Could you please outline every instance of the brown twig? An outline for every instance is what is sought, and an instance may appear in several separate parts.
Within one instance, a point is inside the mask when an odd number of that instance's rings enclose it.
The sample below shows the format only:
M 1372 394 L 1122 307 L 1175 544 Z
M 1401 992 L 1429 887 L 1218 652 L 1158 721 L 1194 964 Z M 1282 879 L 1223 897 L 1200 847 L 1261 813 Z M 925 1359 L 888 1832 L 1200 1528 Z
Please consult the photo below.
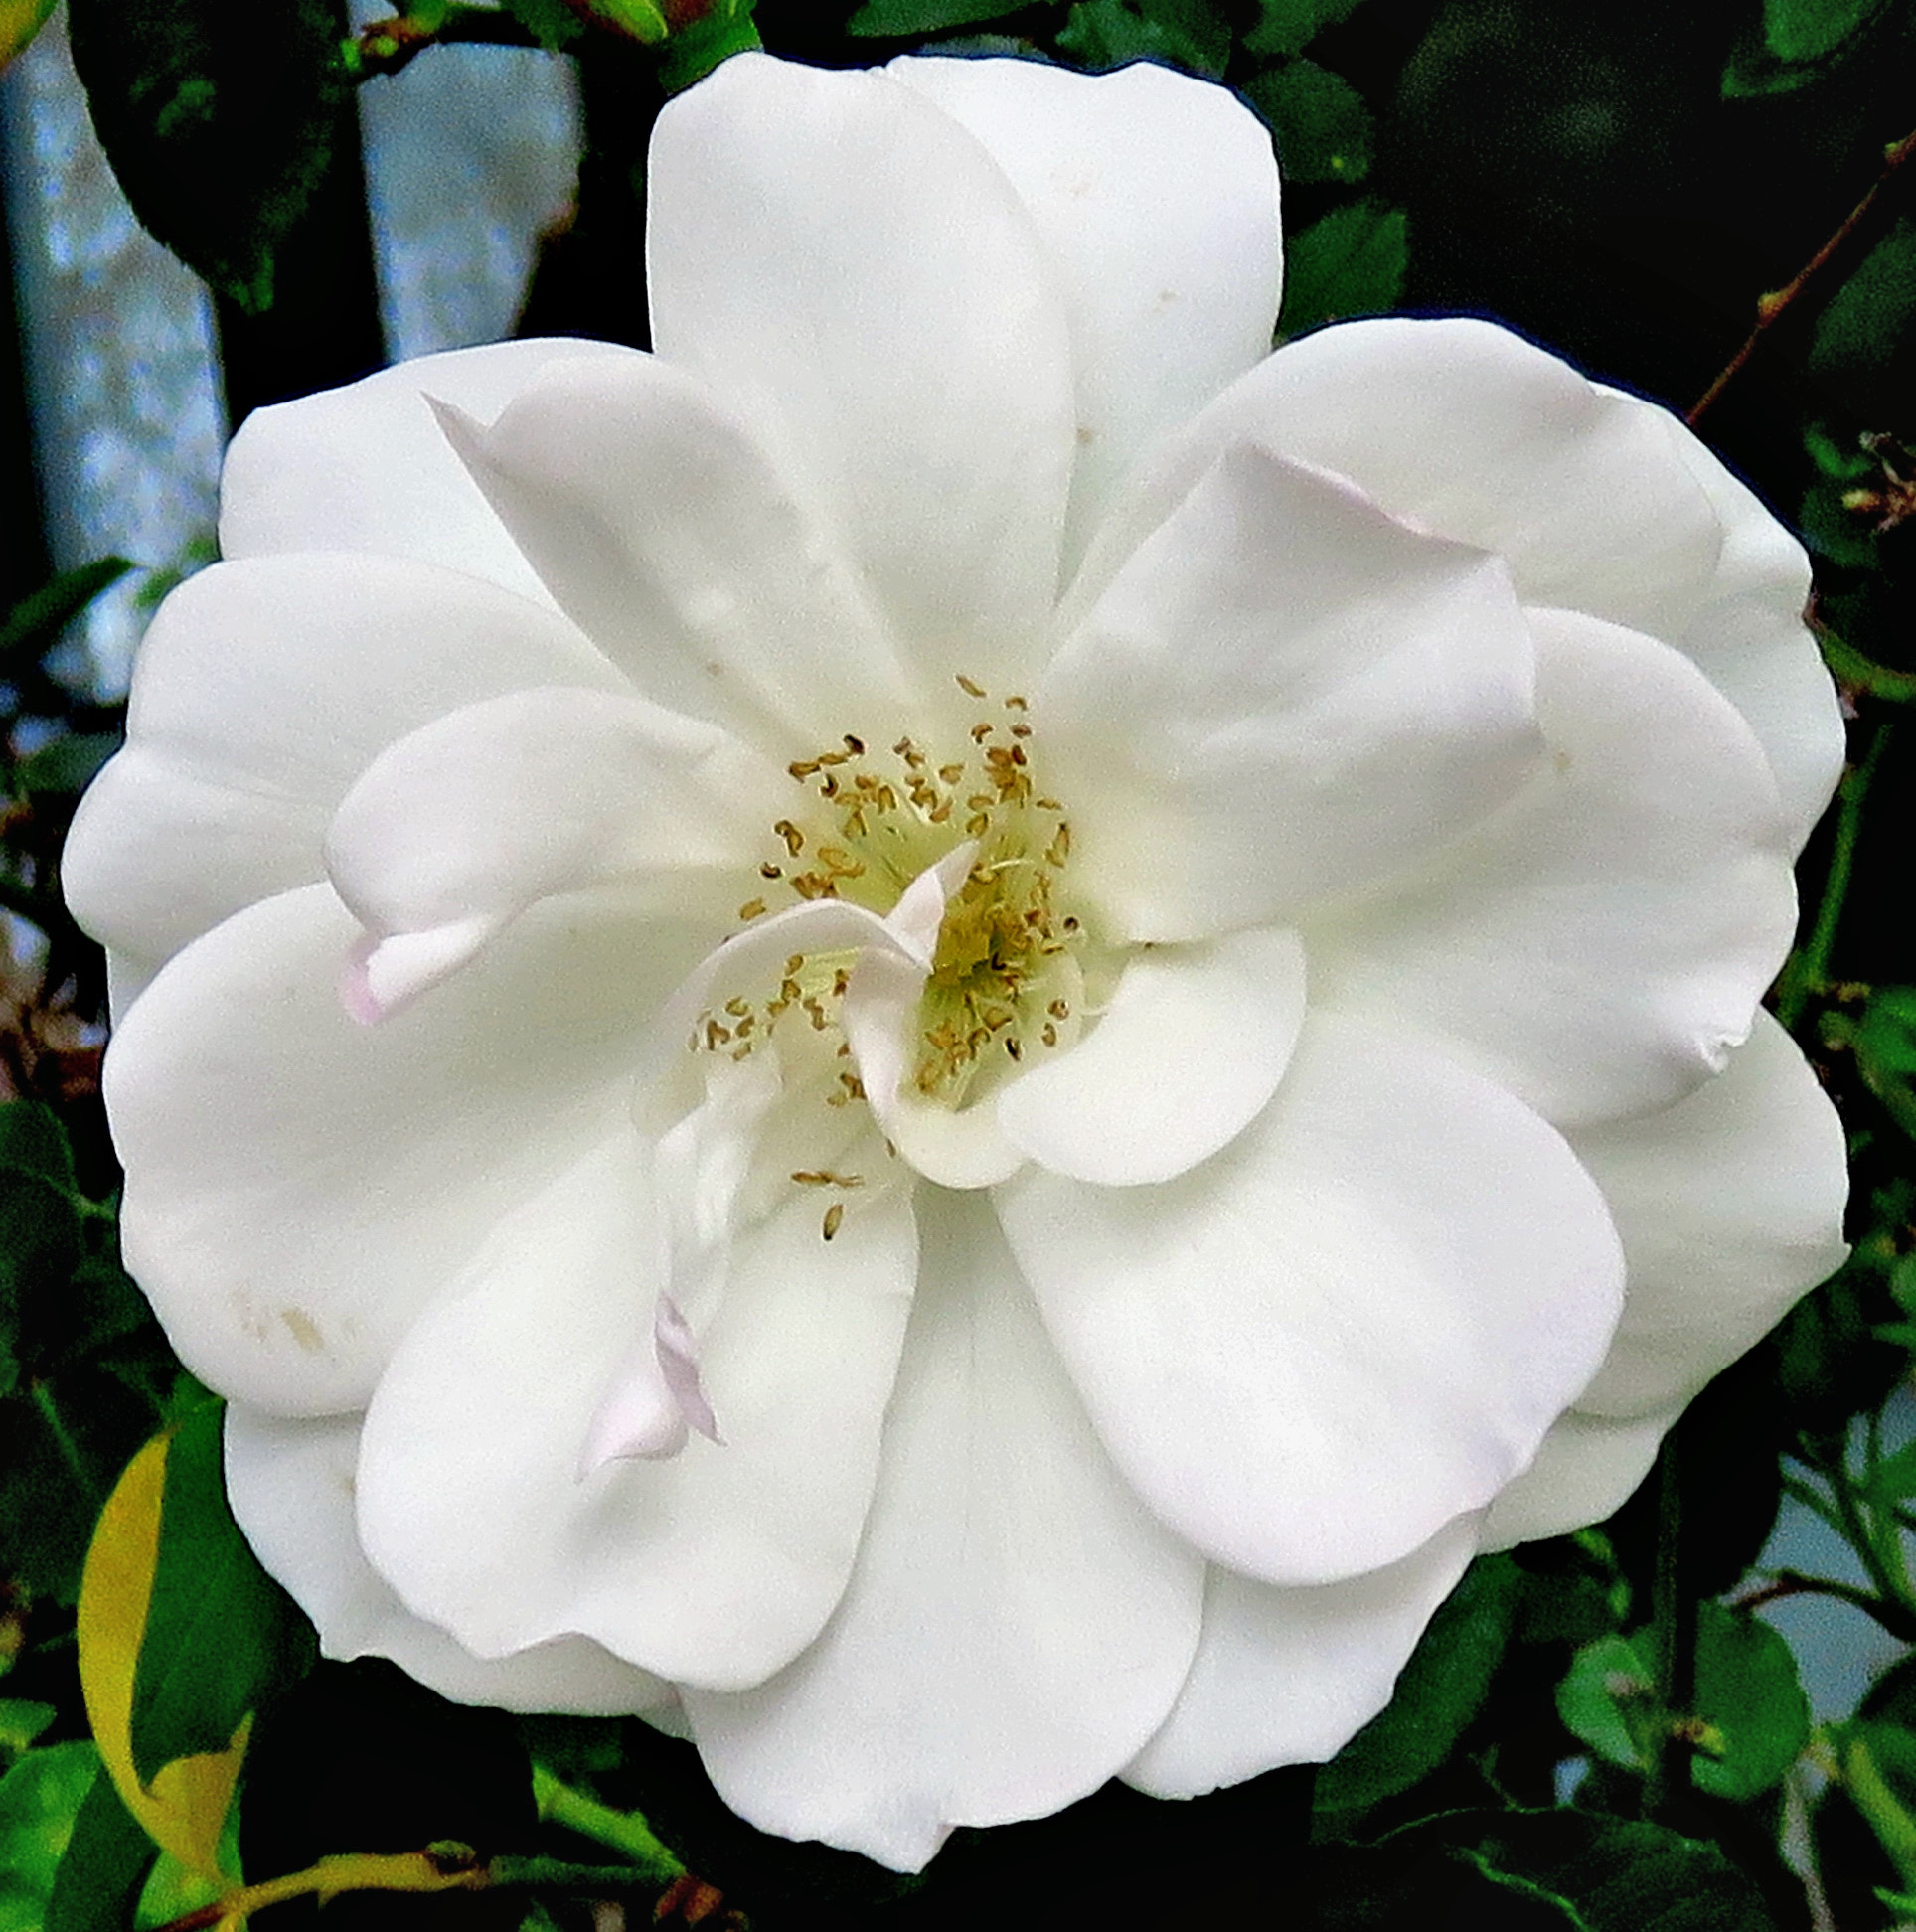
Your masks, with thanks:
M 1693 428 L 1751 358 L 1767 330 L 1797 301 L 1807 286 L 1854 235 L 1899 170 L 1916 154 L 1916 129 L 1885 151 L 1885 162 L 1877 180 L 1822 247 L 1785 287 L 1759 296 L 1756 322 L 1737 352 L 1683 418 Z

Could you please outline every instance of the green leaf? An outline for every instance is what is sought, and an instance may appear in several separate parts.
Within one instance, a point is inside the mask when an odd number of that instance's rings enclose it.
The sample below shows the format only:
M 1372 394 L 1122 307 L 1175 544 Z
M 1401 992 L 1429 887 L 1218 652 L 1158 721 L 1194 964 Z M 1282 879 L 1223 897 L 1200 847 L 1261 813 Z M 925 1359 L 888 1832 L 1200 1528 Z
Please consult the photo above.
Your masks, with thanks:
M 21 761 L 17 769 L 18 782 L 29 795 L 50 794 L 77 799 L 123 742 L 120 733 L 84 733 L 63 732 Z
M 1904 215 L 1893 225 L 1838 289 L 1818 320 L 1811 346 L 1810 363 L 1813 374 L 1824 382 L 1861 387 L 1876 382 L 1884 370 L 1903 367 L 1916 355 L 1916 219 Z
M 35 1318 L 39 1302 L 61 1294 L 78 1269 L 83 1252 L 80 1219 L 74 1196 L 56 1180 L 24 1166 L 0 1165 L 0 1397 L 12 1393 L 36 1352 Z
M 1764 0 L 1764 36 L 1769 52 L 1782 62 L 1794 63 L 1820 60 L 1834 53 L 1877 11 L 1882 0 Z
M 142 1783 L 150 1783 L 161 1767 L 179 1758 L 227 1750 L 243 1719 L 271 1692 L 299 1679 L 315 1660 L 312 1630 L 281 1589 L 262 1569 L 229 1512 L 222 1473 L 223 1407 L 211 1402 L 189 1415 L 176 1432 L 167 1452 L 158 1554 L 134 1683 L 131 1739 L 133 1766 Z
M 1361 182 L 1371 166 L 1372 117 L 1362 98 L 1344 78 L 1308 60 L 1295 60 L 1254 77 L 1244 88 L 1250 102 L 1274 134 L 1285 180 L 1293 182 Z
M 0 1751 L 15 1758 L 27 1751 L 58 1714 L 56 1706 L 38 1700 L 15 1698 L 0 1698 Z
M 1411 1787 L 1443 1764 L 1480 1706 L 1512 1635 L 1523 1593 L 1523 1574 L 1511 1556 L 1502 1553 L 1478 1559 L 1433 1618 L 1401 1676 L 1389 1706 L 1368 1724 L 1319 1773 L 1315 1803 L 1321 1813 L 1355 1812 Z
M 1706 1600 L 1698 1610 L 1694 1710 L 1675 1713 L 1693 1725 L 1692 1776 L 1697 1787 L 1712 1796 L 1734 1801 L 1749 1800 L 1778 1785 L 1810 1738 L 1810 1713 L 1790 1647 L 1774 1629 L 1752 1616 Z M 1557 1692 L 1557 1711 L 1567 1727 L 1604 1760 L 1642 1773 L 1650 1770 L 1673 1723 L 1648 1662 L 1645 1638 L 1641 1632 L 1634 1641 L 1613 1635 L 1581 1650 Z
M 226 0 L 70 0 L 69 18 L 74 62 L 86 89 L 94 127 L 133 210 L 150 232 L 220 291 L 253 313 L 271 306 L 274 252 L 307 206 L 337 140 L 351 137 L 343 114 L 351 93 L 338 48 L 339 22 L 334 0 L 281 0 L 236 13 Z
M 911 38 L 933 35 L 998 19 L 1018 10 L 1021 0 L 866 0 L 849 19 L 845 30 L 850 36 Z
M 1407 262 L 1407 218 L 1404 212 L 1366 201 L 1336 210 L 1290 240 L 1287 250 L 1286 281 L 1279 333 L 1288 339 L 1336 319 L 1388 312 L 1400 301 Z
M 1259 18 L 1245 35 L 1244 46 L 1252 54 L 1268 57 L 1284 57 L 1298 54 L 1319 32 L 1346 19 L 1362 0 L 1262 0 Z
M 1056 38 L 1057 51 L 1075 63 L 1099 70 L 1142 59 L 1158 60 L 1211 79 L 1221 79 L 1231 55 L 1232 37 L 1228 17 L 1220 0 L 1078 0 Z
M 1314 1932 L 1425 1932 L 1434 1927 L 1560 1927 L 1565 1932 L 1778 1932 L 1754 1884 L 1712 1845 L 1690 1840 L 1657 1826 L 1570 1812 L 1483 1812 L 1445 1814 L 1395 1832 L 1373 1847 L 1328 1849 L 1322 1859 Z
M 135 567 L 127 559 L 111 557 L 67 571 L 11 607 L 0 621 L 0 670 L 22 658 L 36 662 L 58 639 L 65 627 L 101 593 Z
M 700 19 L 674 28 L 659 53 L 659 82 L 669 96 L 693 85 L 733 55 L 757 50 L 763 45 L 753 20 L 753 0 L 717 0 Z
M 126 1926 L 157 1854 L 155 1847 L 123 1804 L 103 1766 L 95 1775 L 59 1863 L 47 1909 L 43 1932 L 106 1932 L 106 1928 Z
M 583 21 L 561 0 L 504 0 L 505 10 L 530 32 L 547 52 L 559 52 L 580 37 L 584 31 Z
M 1613 1633 L 1580 1649 L 1556 1693 L 1556 1709 L 1566 1728 L 1600 1757 L 1627 1770 L 1646 1771 L 1654 1760 L 1665 1726 L 1656 1685 L 1642 1653 L 1629 1639 Z
M 74 1834 L 78 1817 L 100 1768 L 98 1754 L 89 1742 L 80 1741 L 29 1752 L 0 1779 L 0 1932 L 40 1932 L 54 1887 L 56 1871 Z
M 1916 1139 L 1916 987 L 1894 986 L 1880 988 L 1870 997 L 1853 1038 L 1855 1057 L 1864 1081 L 1905 1133 Z
M 17 1167 L 48 1179 L 70 1194 L 78 1188 L 71 1145 L 58 1115 L 40 1101 L 21 1099 L 0 1103 L 0 1166 Z

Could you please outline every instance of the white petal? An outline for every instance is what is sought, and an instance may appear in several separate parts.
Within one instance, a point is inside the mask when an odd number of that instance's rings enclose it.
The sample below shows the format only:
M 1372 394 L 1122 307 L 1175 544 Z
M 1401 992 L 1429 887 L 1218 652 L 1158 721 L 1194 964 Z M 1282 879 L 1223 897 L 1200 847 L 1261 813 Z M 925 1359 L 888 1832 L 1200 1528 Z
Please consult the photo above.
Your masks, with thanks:
M 336 888 L 378 943 L 355 968 L 373 1012 L 383 1015 L 448 976 L 539 898 L 619 883 L 668 886 L 672 902 L 723 918 L 748 872 L 754 847 L 782 800 L 778 775 L 719 730 L 661 710 L 643 700 L 554 687 L 482 701 L 435 720 L 380 753 L 345 796 L 326 836 L 326 859 Z M 381 970 L 396 936 L 410 943 Z
M 129 741 L 83 799 L 62 861 L 65 889 L 79 919 L 120 957 L 122 986 L 140 984 L 177 950 L 245 904 L 324 877 L 321 847 L 327 821 L 356 776 L 382 747 L 459 705 L 542 684 L 620 692 L 626 683 L 572 626 L 554 613 L 475 577 L 388 558 L 286 555 L 215 565 L 187 580 L 162 606 L 140 644 L 129 710 Z
M 558 360 L 630 357 L 635 352 L 603 344 L 567 339 L 514 341 L 417 358 L 349 385 L 257 410 L 242 425 L 228 453 L 222 480 L 220 538 L 223 555 L 233 559 L 305 551 L 346 551 L 414 559 L 484 577 L 544 603 L 551 600 L 447 443 L 425 399 L 437 398 L 489 422 L 544 367 Z
M 1560 605 L 1669 637 L 1692 620 L 1712 582 L 1723 541 L 1717 517 L 1677 446 L 1678 427 L 1666 413 L 1594 386 L 1567 365 L 1496 325 L 1468 318 L 1386 318 L 1328 327 L 1283 347 L 1159 449 L 1094 547 L 1075 596 L 1091 594 L 1228 445 L 1249 437 L 1284 455 L 1346 476 L 1394 516 L 1504 558 L 1524 604 Z
M 1314 1001 L 1389 1016 L 1443 1037 L 1562 1127 L 1666 1106 L 1717 1071 L 1750 1028 L 1757 1000 L 1788 952 L 1796 914 L 1789 833 L 1763 753 L 1740 717 L 1680 655 L 1654 640 L 1566 612 L 1537 612 L 1538 711 L 1550 751 L 1530 785 L 1500 814 L 1406 881 L 1305 929 L 1312 949 Z
M 1648 1417 L 1622 1420 L 1591 1415 L 1578 1408 L 1569 1409 L 1548 1432 L 1533 1465 L 1510 1485 L 1492 1506 L 1484 1527 L 1483 1545 L 1486 1550 L 1506 1549 L 1519 1542 L 1563 1534 L 1608 1518 L 1636 1491 L 1654 1464 L 1663 1437 L 1681 1413 L 1681 1405 Z
M 1766 1012 L 1747 1043 L 1733 1052 L 1724 1072 L 1665 1112 L 1575 1134 L 1571 1143 L 1605 1194 L 1622 1239 L 1629 1272 L 1624 1317 L 1606 1363 L 1578 1405 L 1599 1415 L 1638 1416 L 1685 1402 L 1780 1320 L 1801 1296 L 1836 1270 L 1846 1254 L 1841 1225 L 1847 1182 L 1845 1137 L 1837 1115 L 1797 1046 Z
M 970 841 L 914 878 L 886 922 L 894 944 L 867 949 L 852 975 L 841 1006 L 841 1021 L 871 1111 L 900 1156 L 918 1173 L 944 1187 L 965 1190 L 992 1186 L 1016 1171 L 1024 1157 L 999 1128 L 995 1095 L 957 1109 L 919 1096 L 912 1071 L 920 1050 L 919 1010 L 946 901 L 965 884 L 977 847 Z
M 886 72 L 936 102 L 980 140 L 1017 189 L 1064 289 L 1076 380 L 1078 458 L 1072 498 L 1070 550 L 1075 557 L 1130 460 L 1161 434 L 1185 420 L 1269 352 L 1278 309 L 1281 257 L 1277 169 L 1268 132 L 1232 93 L 1146 61 L 1090 78 L 1042 62 L 913 58 L 895 60 Z
M 863 1548 L 843 1603 L 817 1643 L 776 1679 L 741 1695 L 687 1694 L 686 1706 L 706 1768 L 728 1805 L 762 1829 L 850 1848 L 902 1870 L 922 1867 L 954 1825 L 987 1825 L 1047 1814 L 1102 1785 L 1160 1724 L 1188 1669 L 1198 1633 L 1203 1565 L 1144 1514 L 1104 1455 L 1053 1356 L 982 1200 L 926 1191 L 922 1282 L 884 1440 L 883 1469 Z
M 227 1412 L 225 1468 L 229 1502 L 257 1556 L 316 1625 L 323 1656 L 343 1661 L 365 1656 L 386 1657 L 440 1694 L 459 1702 L 492 1704 L 523 1711 L 622 1715 L 671 1702 L 672 1687 L 581 1638 L 564 1638 L 498 1660 L 477 1659 L 443 1631 L 411 1615 L 368 1562 L 358 1542 L 353 1513 L 360 1424 L 356 1415 L 293 1422 L 235 1405 Z
M 914 719 L 904 673 L 851 571 L 746 428 L 719 407 L 697 381 L 653 357 L 556 364 L 488 429 L 446 410 L 445 430 L 558 600 L 648 695 L 682 712 L 716 721 L 771 749 L 778 761 L 835 744 L 849 727 L 885 743 Z
M 1255 1122 L 1213 1161 L 1158 1189 L 1090 1189 L 1032 1168 L 995 1196 L 1013 1248 L 1109 1451 L 1153 1511 L 1217 1562 L 1274 1583 L 1333 1582 L 1398 1560 L 1459 1514 L 1483 1507 L 1531 1457 L 1545 1430 L 1593 1373 L 1618 1319 L 1622 1259 L 1599 1194 L 1557 1135 L 1518 1101 L 1412 1038 L 1312 1015 L 1278 1094 Z
M 997 1118 L 1007 1140 L 1051 1171 L 1101 1185 L 1136 1185 L 1168 1181 L 1215 1153 L 1247 1126 L 1269 1099 L 1289 1062 L 1305 1011 L 1305 956 L 1297 934 L 1281 928 L 1255 928 L 1198 946 L 1144 949 L 1131 957 L 1097 1026 L 1070 1050 L 1009 1084 L 997 1101 Z
M 1685 434 L 1678 447 L 1709 497 L 1725 531 L 1721 563 L 1699 613 L 1675 641 L 1746 717 L 1763 744 L 1801 846 L 1841 776 L 1845 733 L 1836 692 L 1803 618 L 1812 586 L 1809 560 L 1801 545 L 1701 442 Z
M 880 1426 L 905 1329 L 916 1253 L 908 1190 L 875 1184 L 854 1194 L 835 1239 L 822 1240 L 818 1192 L 786 1185 L 783 1207 L 735 1241 L 723 1301 L 699 1342 L 701 1375 L 725 1441 L 694 1437 L 669 1461 L 614 1460 L 580 1481 L 580 1451 L 596 1408 L 634 1337 L 650 1332 L 659 1283 L 659 1232 L 637 1144 L 602 1149 L 503 1225 L 457 1291 L 425 1312 L 396 1356 L 369 1409 L 360 1470 L 360 1530 L 370 1557 L 409 1606 L 487 1657 L 571 1634 L 589 1637 L 625 1659 L 676 1681 L 734 1687 L 763 1680 L 814 1638 L 845 1588 L 876 1478 Z M 862 1126 L 819 1105 L 820 1135 Z
M 105 1093 L 117 1147 L 128 1168 L 123 1222 L 127 1259 L 187 1366 L 224 1394 L 281 1414 L 318 1414 L 361 1406 L 415 1313 L 450 1281 L 500 1218 L 629 1117 L 629 1088 L 649 1019 L 702 938 L 577 899 L 539 906 L 437 996 L 371 1032 L 348 1018 L 337 996 L 338 963 L 358 928 L 328 886 L 288 892 L 238 914 L 176 957 L 125 1016 L 105 1056 Z
M 929 102 L 880 73 L 826 73 L 744 54 L 667 105 L 652 140 L 647 254 L 655 341 L 663 358 L 699 376 L 760 431 L 783 473 L 803 480 L 904 642 L 944 679 L 955 668 L 989 683 L 1023 669 L 1055 598 L 1060 539 L 1074 445 L 1070 352 L 1062 304 L 1029 216 L 1004 176 L 972 138 Z
M 1125 1772 L 1126 1782 L 1161 1799 L 1195 1797 L 1283 1765 L 1327 1761 L 1388 1703 L 1396 1680 L 1428 1623 L 1476 1553 L 1480 1519 L 1473 1514 L 1445 1527 L 1424 1546 L 1385 1568 L 1328 1585 L 1293 1587 L 1265 1584 L 1213 1565 L 1208 1574 L 1202 1634 L 1192 1672 L 1166 1724 Z
M 1115 930 L 1133 939 L 1180 940 L 1284 917 L 1300 904 L 1391 870 L 1459 832 L 1514 792 L 1535 755 L 1530 635 L 1500 564 L 1478 552 L 1409 531 L 1345 485 L 1246 445 L 1230 448 L 1127 564 L 1047 671 L 1033 701 L 1047 784 L 1072 808 L 1072 888 L 1091 894 Z

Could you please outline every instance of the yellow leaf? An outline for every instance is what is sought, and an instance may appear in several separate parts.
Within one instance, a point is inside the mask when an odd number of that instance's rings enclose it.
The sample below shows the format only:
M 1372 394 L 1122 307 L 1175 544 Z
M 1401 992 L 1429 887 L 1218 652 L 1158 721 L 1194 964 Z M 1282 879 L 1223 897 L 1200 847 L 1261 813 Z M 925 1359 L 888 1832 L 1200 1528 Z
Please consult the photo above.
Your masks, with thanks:
M 124 1804 L 152 1840 L 195 1872 L 219 1877 L 218 1847 L 248 1737 L 251 1718 L 244 1719 L 226 1752 L 194 1754 L 163 1766 L 149 1785 L 141 1785 L 134 1768 L 131 1733 L 135 1682 L 157 1567 L 169 1435 L 151 1440 L 126 1468 L 99 1518 L 84 1566 L 78 1615 L 79 1665 L 81 1687 L 96 1744 Z
M 31 42 L 52 11 L 54 0 L 0 0 L 0 69 L 6 65 Z

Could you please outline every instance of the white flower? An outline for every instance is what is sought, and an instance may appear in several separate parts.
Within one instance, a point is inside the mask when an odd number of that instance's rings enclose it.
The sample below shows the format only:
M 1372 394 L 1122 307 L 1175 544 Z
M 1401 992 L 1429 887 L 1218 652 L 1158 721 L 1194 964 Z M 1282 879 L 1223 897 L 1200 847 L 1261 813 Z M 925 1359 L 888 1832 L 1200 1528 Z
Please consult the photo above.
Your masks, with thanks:
M 175 592 L 144 645 L 126 747 L 85 802 L 66 862 L 74 906 L 111 950 L 119 1025 L 107 1069 L 131 1262 L 189 1367 L 228 1396 L 235 1510 L 337 1656 L 383 1653 L 455 1698 L 648 1714 L 689 1729 L 721 1793 L 756 1824 L 919 1866 L 950 1827 L 1041 1815 L 1118 1776 L 1174 1796 L 1333 1752 L 1366 1719 L 1473 1551 L 1598 1519 L 1632 1490 L 1683 1402 L 1839 1259 L 1842 1137 L 1807 1066 L 1756 1004 L 1790 940 L 1793 857 L 1839 768 L 1836 706 L 1802 624 L 1802 552 L 1681 427 L 1486 323 L 1391 320 L 1327 329 L 1266 358 L 1278 291 L 1276 182 L 1267 138 L 1226 92 L 1147 66 L 1092 80 L 1032 64 L 932 60 L 831 75 L 741 56 L 665 111 L 653 150 L 650 271 L 658 355 L 536 341 L 431 358 L 252 418 L 228 461 L 221 564 Z

